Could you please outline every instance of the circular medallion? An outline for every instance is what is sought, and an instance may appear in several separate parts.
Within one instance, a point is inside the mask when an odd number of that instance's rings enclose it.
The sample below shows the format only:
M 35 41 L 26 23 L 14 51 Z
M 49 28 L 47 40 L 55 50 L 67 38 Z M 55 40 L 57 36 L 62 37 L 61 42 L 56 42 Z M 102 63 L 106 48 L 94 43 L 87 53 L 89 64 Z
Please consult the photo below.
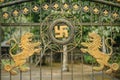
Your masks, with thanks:
M 54 21 L 53 22 L 50 26 L 49 29 L 50 39 L 51 37 L 52 41 L 63 45 L 68 43 L 73 39 L 74 33 L 74 27 L 70 22 L 65 19 L 58 19 Z
M 42 21 L 42 22 L 40 26 L 40 37 L 42 44 L 44 47 L 44 49 L 49 49 L 55 52 L 62 52 L 63 50 L 63 45 L 66 45 L 67 47 L 67 52 L 69 52 L 78 46 L 81 40 L 82 34 L 82 27 L 79 21 L 80 20 L 75 17 L 71 15 L 73 14 L 66 15 L 66 13 L 53 13 L 49 15 Z

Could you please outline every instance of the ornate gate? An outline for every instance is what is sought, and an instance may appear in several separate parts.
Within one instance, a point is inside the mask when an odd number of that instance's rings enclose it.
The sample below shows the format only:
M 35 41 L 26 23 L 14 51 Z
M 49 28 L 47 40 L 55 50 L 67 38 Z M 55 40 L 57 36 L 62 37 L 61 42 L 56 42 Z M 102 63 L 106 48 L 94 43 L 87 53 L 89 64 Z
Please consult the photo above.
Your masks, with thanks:
M 56 80 L 119 80 L 120 76 L 120 67 L 119 69 L 120 61 L 119 63 L 120 57 L 119 51 L 120 46 L 119 42 L 120 36 L 119 34 L 120 30 L 119 25 L 120 27 L 120 0 L 91 0 L 93 1 L 85 0 L 38 0 L 34 1 L 30 0 L 16 0 L 18 1 L 12 0 L 0 0 L 0 58 L 0 80 L 17 80 L 15 79 L 22 80 L 49 80 L 47 79 Z

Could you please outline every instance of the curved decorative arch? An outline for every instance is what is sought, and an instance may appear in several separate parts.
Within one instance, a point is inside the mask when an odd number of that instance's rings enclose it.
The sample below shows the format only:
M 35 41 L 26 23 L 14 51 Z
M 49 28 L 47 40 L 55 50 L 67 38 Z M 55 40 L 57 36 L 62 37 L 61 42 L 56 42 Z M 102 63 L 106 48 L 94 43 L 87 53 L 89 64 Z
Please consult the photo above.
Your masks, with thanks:
M 16 1 L 15 1 L 4 3 L 0 5 L 0 8 L 2 8 L 10 6 L 17 4 L 20 4 L 26 2 L 30 2 L 34 0 L 18 0 Z M 104 4 L 109 5 L 120 8 L 120 5 L 117 3 L 107 1 L 103 0 L 92 0 L 90 1 L 100 3 Z M 120 1 L 119 0 L 119 2 L 120 2 Z

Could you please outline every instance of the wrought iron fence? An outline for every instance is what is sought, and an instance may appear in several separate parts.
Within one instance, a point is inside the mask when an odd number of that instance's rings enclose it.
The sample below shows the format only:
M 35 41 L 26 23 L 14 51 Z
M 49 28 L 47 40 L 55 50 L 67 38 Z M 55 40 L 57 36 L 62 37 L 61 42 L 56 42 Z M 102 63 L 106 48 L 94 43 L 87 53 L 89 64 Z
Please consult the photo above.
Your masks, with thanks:
M 116 76 L 119 77 L 116 73 L 119 72 L 119 55 L 120 57 L 119 50 L 120 46 L 119 45 L 119 35 L 120 27 L 119 29 L 120 23 L 120 9 L 119 0 L 114 1 L 110 1 L 106 0 L 105 1 L 97 0 L 93 0 L 91 1 L 87 0 L 65 1 L 67 2 L 61 1 L 56 1 L 52 0 L 48 1 L 36 1 L 28 0 L 8 1 L 0 0 L 0 36 L 3 36 L 4 40 L 0 38 L 0 66 L 0 80 L 15 80 L 17 79 L 22 80 L 26 79 L 27 80 L 49 80 L 47 79 L 56 80 L 120 80 L 114 77 Z M 15 39 L 17 46 L 12 52 L 15 56 L 17 52 L 19 57 L 15 58 L 9 54 L 15 43 L 8 44 L 7 41 L 12 38 Z M 111 47 L 107 47 L 101 45 L 105 45 L 104 39 L 110 37 L 110 41 L 108 41 L 112 46 L 113 53 L 110 57 L 105 53 L 110 53 Z M 28 72 L 22 72 L 27 69 L 21 69 L 21 64 L 25 63 L 24 67 L 29 66 Z M 40 49 L 40 54 L 30 55 L 35 52 L 38 53 L 38 51 L 36 52 L 36 47 Z M 41 42 L 39 47 L 31 45 L 34 41 L 34 43 Z M 27 38 L 31 42 L 29 46 L 24 42 Z M 111 37 L 115 40 L 117 44 L 112 44 L 111 41 Z M 21 58 L 19 55 L 19 53 L 23 51 L 25 54 Z M 94 66 L 98 66 L 100 65 L 103 67 L 98 68 L 94 68 Z M 34 35 L 33 42 L 31 40 L 31 35 Z M 91 42 L 95 37 L 96 43 Z M 23 57 L 26 62 L 22 63 Z M 97 34 L 92 34 L 93 30 Z M 26 37 L 25 34 L 26 32 L 29 32 Z M 82 48 L 87 45 L 88 48 Z M 104 52 L 103 56 L 100 54 Z M 99 71 L 93 71 L 97 69 Z M 95 45 L 97 48 L 94 49 Z M 99 60 L 99 58 L 104 60 Z M 15 71 L 12 70 L 15 68 Z M 101 48 L 101 50 L 98 49 Z

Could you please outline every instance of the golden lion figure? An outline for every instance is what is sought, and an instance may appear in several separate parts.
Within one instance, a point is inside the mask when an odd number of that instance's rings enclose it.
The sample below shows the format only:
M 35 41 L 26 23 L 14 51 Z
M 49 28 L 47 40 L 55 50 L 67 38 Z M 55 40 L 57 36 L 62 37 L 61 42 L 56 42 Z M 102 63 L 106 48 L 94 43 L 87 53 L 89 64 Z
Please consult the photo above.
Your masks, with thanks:
M 113 53 L 112 47 L 110 47 L 107 43 L 109 39 L 110 39 L 112 43 L 114 42 L 113 39 L 109 38 L 108 37 L 105 41 L 106 46 L 110 49 L 110 53 L 108 54 L 104 53 L 99 50 L 99 47 L 100 49 L 102 45 L 101 42 L 101 38 L 98 34 L 93 32 L 94 33 L 89 33 L 88 35 L 90 39 L 90 41 L 88 42 L 83 42 L 80 44 L 86 48 L 81 48 L 81 51 L 84 53 L 88 52 L 90 55 L 94 57 L 99 64 L 101 66 L 97 67 L 93 67 L 93 70 L 99 71 L 104 70 L 102 69 L 106 66 L 111 68 L 107 70 L 106 73 L 112 73 L 112 71 L 115 71 L 119 69 L 119 65 L 116 63 L 111 64 L 108 62 L 110 58 L 112 53 Z
M 40 53 L 41 48 L 40 50 L 39 46 L 40 48 L 40 42 L 35 42 L 37 43 L 33 42 L 32 43 L 33 34 L 28 32 L 26 33 L 25 34 L 21 36 L 21 40 L 19 48 L 20 47 L 21 48 L 21 52 L 14 55 L 12 54 L 12 50 L 16 47 L 17 43 L 17 41 L 13 38 L 9 40 L 9 42 L 14 41 L 15 44 L 13 46 L 9 51 L 10 55 L 14 61 L 14 65 L 10 65 L 10 64 L 4 66 L 6 67 L 4 67 L 6 71 L 10 72 L 11 74 L 16 75 L 17 73 L 18 72 L 13 69 L 17 67 L 21 70 L 19 71 L 28 71 L 29 69 L 29 67 L 24 67 L 22 66 L 26 63 L 26 59 L 30 57 L 31 56 L 36 53 Z

